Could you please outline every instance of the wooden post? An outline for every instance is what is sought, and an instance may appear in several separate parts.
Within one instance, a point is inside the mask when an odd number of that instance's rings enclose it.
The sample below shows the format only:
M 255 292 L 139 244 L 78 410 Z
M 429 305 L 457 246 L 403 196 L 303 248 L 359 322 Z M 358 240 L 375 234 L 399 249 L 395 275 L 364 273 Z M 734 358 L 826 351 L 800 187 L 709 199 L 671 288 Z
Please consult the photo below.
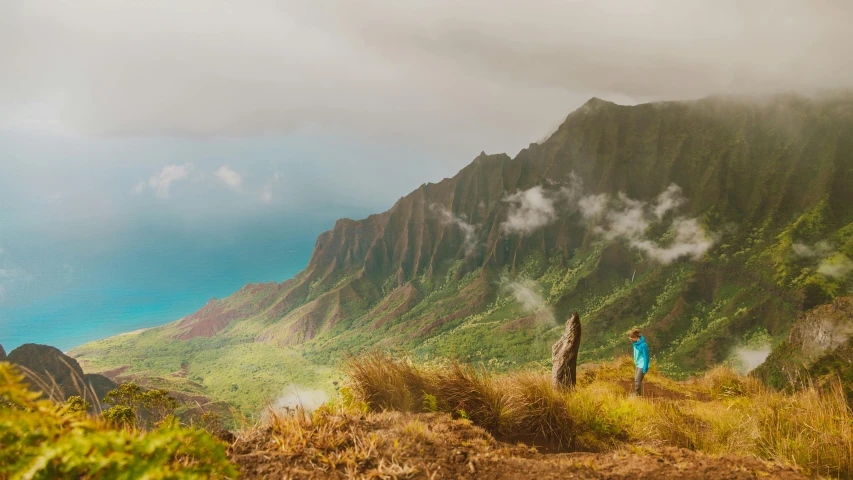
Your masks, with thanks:
M 555 389 L 569 389 L 574 388 L 577 378 L 577 360 L 581 337 L 581 326 L 578 313 L 574 312 L 566 325 L 566 330 L 559 340 L 552 347 L 552 384 Z

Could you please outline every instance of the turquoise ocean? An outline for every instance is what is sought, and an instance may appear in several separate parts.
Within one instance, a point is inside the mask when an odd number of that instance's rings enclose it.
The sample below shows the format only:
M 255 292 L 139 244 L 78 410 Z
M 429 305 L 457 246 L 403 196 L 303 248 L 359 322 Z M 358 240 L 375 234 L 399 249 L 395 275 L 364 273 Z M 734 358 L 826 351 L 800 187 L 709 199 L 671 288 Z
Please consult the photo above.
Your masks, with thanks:
M 341 216 L 360 218 L 357 212 L 331 211 L 321 214 L 281 214 L 256 216 L 220 224 L 208 221 L 192 225 L 182 224 L 142 223 L 98 230 L 97 235 L 75 234 L 47 225 L 5 229 L 2 242 L 7 255 L 16 259 L 17 271 L 23 272 L 12 285 L 8 283 L 0 309 L 0 344 L 8 352 L 25 342 L 51 345 L 65 351 L 90 341 L 129 331 L 161 325 L 192 313 L 200 308 L 212 297 L 222 298 L 234 292 L 247 283 L 280 282 L 292 277 L 307 265 L 318 234 L 333 227 L 335 220 Z M 16 271 L 6 267 L 6 274 Z

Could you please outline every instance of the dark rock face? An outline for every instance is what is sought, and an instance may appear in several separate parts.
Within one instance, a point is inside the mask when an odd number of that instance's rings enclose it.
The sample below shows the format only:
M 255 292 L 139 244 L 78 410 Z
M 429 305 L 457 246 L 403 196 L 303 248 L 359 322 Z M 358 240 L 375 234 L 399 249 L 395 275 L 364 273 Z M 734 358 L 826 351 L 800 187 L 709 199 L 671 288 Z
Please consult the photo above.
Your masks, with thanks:
M 7 354 L 1 344 L 0 346 L 0 361 L 6 361 L 7 357 Z
M 86 398 L 90 403 L 96 403 L 110 390 L 115 388 L 116 384 L 102 375 L 85 374 L 77 361 L 51 346 L 34 344 L 25 344 L 15 349 L 8 354 L 7 361 L 22 367 L 22 372 L 30 381 L 32 389 L 44 392 L 48 396 L 65 398 L 76 395 Z

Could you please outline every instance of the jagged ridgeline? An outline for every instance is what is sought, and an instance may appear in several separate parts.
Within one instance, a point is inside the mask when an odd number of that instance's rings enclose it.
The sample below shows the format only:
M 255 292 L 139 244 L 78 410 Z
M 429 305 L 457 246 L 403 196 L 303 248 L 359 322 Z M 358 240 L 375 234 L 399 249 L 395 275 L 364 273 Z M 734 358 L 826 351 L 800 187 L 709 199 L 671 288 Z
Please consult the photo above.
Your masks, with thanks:
M 737 352 L 767 349 L 782 341 L 801 312 L 849 292 L 853 241 L 853 95 L 834 95 L 815 99 L 791 95 L 759 99 L 712 97 L 700 100 L 624 106 L 594 98 L 570 115 L 546 141 L 525 148 L 515 157 L 482 154 L 452 178 L 419 187 L 383 213 L 360 220 L 342 219 L 318 238 L 310 263 L 297 277 L 281 284 L 248 285 L 227 299 L 213 300 L 197 313 L 164 327 L 84 346 L 74 352 L 83 361 L 103 369 L 122 366 L 150 373 L 184 369 L 199 387 L 228 394 L 233 385 L 211 378 L 212 364 L 242 355 L 257 381 L 273 356 L 290 351 L 294 362 L 333 365 L 344 353 L 374 346 L 407 348 L 416 355 L 482 359 L 497 367 L 549 359 L 549 349 L 571 311 L 579 311 L 584 328 L 581 362 L 607 358 L 627 350 L 623 333 L 631 326 L 642 326 L 662 371 L 683 376 L 727 360 L 751 362 Z

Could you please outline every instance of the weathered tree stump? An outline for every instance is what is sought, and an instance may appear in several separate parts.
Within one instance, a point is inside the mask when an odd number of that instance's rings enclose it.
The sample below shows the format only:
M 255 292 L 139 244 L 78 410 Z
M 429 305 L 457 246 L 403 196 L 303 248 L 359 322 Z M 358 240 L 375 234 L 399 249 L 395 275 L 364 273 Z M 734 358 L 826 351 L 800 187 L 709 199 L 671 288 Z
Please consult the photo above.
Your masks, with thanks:
M 552 347 L 552 384 L 555 389 L 571 389 L 576 385 L 577 375 L 577 360 L 581 337 L 581 326 L 578 313 L 574 312 L 566 325 L 566 331 L 561 337 Z

